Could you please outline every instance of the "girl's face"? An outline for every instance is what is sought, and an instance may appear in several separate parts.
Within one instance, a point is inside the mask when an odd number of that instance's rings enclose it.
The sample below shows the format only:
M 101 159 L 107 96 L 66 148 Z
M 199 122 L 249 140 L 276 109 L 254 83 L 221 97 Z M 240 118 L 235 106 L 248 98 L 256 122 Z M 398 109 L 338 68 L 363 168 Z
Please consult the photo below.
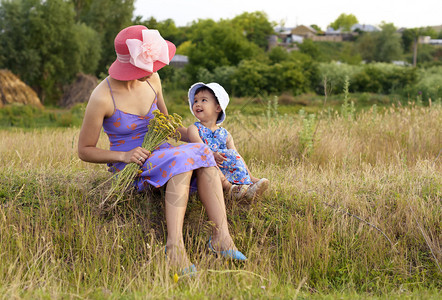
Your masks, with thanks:
M 194 96 L 194 103 L 192 107 L 194 115 L 201 121 L 216 122 L 219 114 L 222 110 L 220 106 L 214 96 L 208 91 L 201 91 Z

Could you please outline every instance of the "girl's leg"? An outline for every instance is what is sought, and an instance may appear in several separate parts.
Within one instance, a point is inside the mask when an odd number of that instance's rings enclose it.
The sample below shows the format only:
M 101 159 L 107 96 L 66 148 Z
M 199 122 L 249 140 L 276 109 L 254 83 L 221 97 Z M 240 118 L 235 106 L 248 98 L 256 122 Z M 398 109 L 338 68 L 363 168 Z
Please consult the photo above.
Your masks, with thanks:
M 246 168 L 252 182 L 253 183 L 255 183 L 259 181 L 260 179 L 253 176 L 252 175 L 248 167 L 243 158 L 240 159 L 243 161 L 243 162 Z
M 173 176 L 168 182 L 166 187 L 165 204 L 165 209 L 167 229 L 167 257 L 171 265 L 180 268 L 187 268 L 190 264 L 184 245 L 183 236 L 183 223 L 189 195 L 189 188 L 192 171 L 187 172 Z
M 227 179 L 220 169 L 218 168 L 219 175 L 221 179 L 222 187 L 225 192 L 228 192 L 230 189 L 232 185 Z
M 217 167 L 208 167 L 206 168 L 201 168 L 196 170 L 197 174 L 197 183 L 198 193 L 203 204 L 207 212 L 210 221 L 212 221 L 215 225 L 212 234 L 212 244 L 215 250 L 225 250 L 230 249 L 237 250 L 229 233 L 228 227 L 225 204 L 221 182 Z

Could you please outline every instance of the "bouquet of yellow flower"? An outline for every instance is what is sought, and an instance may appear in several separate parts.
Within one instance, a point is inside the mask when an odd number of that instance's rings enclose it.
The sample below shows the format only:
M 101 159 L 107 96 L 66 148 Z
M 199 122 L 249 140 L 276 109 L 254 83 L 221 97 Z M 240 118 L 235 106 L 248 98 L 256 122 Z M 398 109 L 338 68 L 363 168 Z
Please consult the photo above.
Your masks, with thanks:
M 181 136 L 177 129 L 178 127 L 182 127 L 182 117 L 177 114 L 169 115 L 164 115 L 158 110 L 153 110 L 154 118 L 150 120 L 148 127 L 148 131 L 145 136 L 142 145 L 142 147 L 151 152 L 167 140 L 172 138 L 178 141 Z M 112 178 L 115 178 L 109 191 L 106 197 L 101 204 L 104 204 L 109 198 L 116 197 L 112 206 L 115 206 L 122 198 L 127 189 L 134 185 L 134 181 L 138 175 L 142 172 L 139 166 L 134 163 L 130 163 L 121 171 L 114 174 Z

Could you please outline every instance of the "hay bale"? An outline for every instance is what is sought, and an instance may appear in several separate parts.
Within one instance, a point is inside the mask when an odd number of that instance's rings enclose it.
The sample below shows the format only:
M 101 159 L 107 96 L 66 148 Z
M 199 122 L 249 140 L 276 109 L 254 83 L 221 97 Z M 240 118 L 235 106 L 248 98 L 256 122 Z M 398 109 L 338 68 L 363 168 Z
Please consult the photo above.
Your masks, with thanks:
M 78 73 L 75 81 L 64 89 L 64 93 L 62 98 L 58 104 L 62 107 L 69 108 L 73 106 L 78 103 L 87 102 L 89 98 L 91 93 L 98 83 L 98 79 L 94 76 L 81 73 Z
M 34 90 L 23 82 L 16 76 L 10 71 L 5 69 L 0 69 L 0 107 L 3 107 L 4 105 L 18 103 L 26 105 L 33 105 L 39 107 L 43 107 L 37 95 Z

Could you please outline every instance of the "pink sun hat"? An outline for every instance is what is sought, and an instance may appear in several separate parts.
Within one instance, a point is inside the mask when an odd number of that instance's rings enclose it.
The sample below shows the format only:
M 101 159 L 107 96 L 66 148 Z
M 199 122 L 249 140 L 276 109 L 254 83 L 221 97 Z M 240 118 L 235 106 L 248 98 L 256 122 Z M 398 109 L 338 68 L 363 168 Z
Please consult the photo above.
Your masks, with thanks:
M 141 25 L 134 25 L 121 30 L 116 37 L 114 42 L 117 58 L 109 69 L 109 74 L 112 78 L 123 81 L 135 80 L 147 76 L 157 71 L 168 64 L 175 54 L 176 48 L 174 44 L 163 39 L 157 30 L 150 29 Z

